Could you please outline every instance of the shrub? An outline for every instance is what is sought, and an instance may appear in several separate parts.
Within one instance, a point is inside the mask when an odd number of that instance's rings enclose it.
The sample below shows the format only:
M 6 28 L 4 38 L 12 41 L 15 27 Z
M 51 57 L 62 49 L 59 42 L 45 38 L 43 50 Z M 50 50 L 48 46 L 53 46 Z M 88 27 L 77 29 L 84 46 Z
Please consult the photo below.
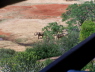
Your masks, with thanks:
M 11 49 L 7 49 L 1 48 L 0 51 L 0 59 L 5 58 L 7 58 L 13 56 L 16 52 L 15 51 Z
M 53 63 L 53 60 L 49 59 L 47 59 L 43 62 L 45 66 L 49 65 L 52 61 Z
M 43 66 L 41 63 L 35 61 L 37 61 L 37 56 L 34 55 L 34 52 L 28 52 L 30 53 L 26 52 L 19 52 L 16 54 L 14 55 L 16 56 L 8 58 L 5 60 L 0 61 L 2 62 L 1 68 L 2 67 L 3 67 L 2 71 L 7 72 L 33 72 L 31 71 L 36 72 L 37 72 L 44 67 Z
M 79 38 L 78 40 L 79 36 L 79 30 L 76 28 L 74 27 L 70 28 L 69 26 L 68 31 L 68 35 L 63 37 L 60 41 L 59 44 L 60 47 L 62 52 L 65 53 L 66 52 L 79 43 Z
M 89 20 L 87 21 L 86 21 L 82 24 L 80 33 L 79 37 L 80 41 L 82 41 L 92 34 L 95 33 L 95 23 L 90 20 Z
M 26 52 L 28 52 L 32 51 L 36 53 L 34 54 L 40 57 L 39 59 L 42 59 L 51 57 L 56 56 L 60 56 L 61 54 L 61 52 L 58 45 L 56 44 L 54 44 L 56 43 L 52 41 L 48 42 L 44 41 L 44 42 L 37 43 L 33 48 L 30 48 L 26 49 Z

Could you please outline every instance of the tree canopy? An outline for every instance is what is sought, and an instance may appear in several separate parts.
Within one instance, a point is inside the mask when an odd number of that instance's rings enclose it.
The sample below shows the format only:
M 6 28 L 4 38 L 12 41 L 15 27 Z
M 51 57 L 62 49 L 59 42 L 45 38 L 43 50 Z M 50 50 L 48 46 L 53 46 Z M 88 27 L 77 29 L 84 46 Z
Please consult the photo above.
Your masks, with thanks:
M 56 22 L 51 22 L 53 23 L 49 23 L 46 27 L 42 28 L 42 31 L 44 31 L 44 37 L 47 38 L 48 37 L 50 39 L 54 39 L 54 36 L 52 35 L 57 35 L 58 33 L 62 33 L 62 29 L 63 31 L 64 29 L 63 25 L 58 25 L 58 23 Z
M 67 24 L 71 25 L 72 24 L 78 24 L 79 26 L 83 24 L 82 23 L 86 20 L 92 20 L 92 22 L 95 18 L 95 3 L 94 5 L 93 1 L 88 1 L 82 4 L 75 4 L 69 5 L 67 9 L 65 10 L 68 10 L 64 13 L 63 13 L 61 17 L 62 17 L 62 21 L 67 21 Z
M 84 40 L 92 34 L 95 33 L 95 23 L 93 21 L 89 20 L 86 21 L 85 20 L 81 27 L 79 38 L 80 41 L 83 41 Z

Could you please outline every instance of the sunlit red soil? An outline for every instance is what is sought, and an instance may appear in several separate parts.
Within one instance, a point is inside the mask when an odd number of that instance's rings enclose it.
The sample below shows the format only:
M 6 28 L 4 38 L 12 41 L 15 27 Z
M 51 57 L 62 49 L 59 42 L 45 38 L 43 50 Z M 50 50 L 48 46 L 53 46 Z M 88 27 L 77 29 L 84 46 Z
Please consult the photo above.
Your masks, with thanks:
M 66 7 L 67 9 L 68 5 L 60 4 L 42 4 L 44 5 L 39 5 L 25 6 L 8 6 L 1 9 L 0 8 L 0 13 L 2 16 L 0 17 L 5 18 L 15 18 L 30 19 L 42 19 L 51 18 L 55 18 L 59 16 L 61 16 L 62 13 L 66 12 Z
M 7 33 L 0 30 L 0 35 L 4 35 L 8 36 L 12 33 Z

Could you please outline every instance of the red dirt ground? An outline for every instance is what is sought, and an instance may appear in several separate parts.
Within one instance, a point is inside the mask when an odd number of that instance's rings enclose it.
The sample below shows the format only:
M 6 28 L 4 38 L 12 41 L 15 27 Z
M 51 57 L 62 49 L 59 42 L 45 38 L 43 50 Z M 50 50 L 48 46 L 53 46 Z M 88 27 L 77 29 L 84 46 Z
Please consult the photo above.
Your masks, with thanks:
M 42 19 L 51 18 L 55 18 L 59 16 L 61 16 L 62 13 L 66 12 L 66 7 L 67 9 L 68 5 L 60 4 L 42 4 L 44 5 L 39 5 L 25 6 L 8 6 L 1 9 L 0 10 L 1 15 L 4 15 L 4 13 L 8 15 L 4 16 L 2 16 L 3 20 L 5 18 L 16 18 L 18 15 L 20 18 L 29 19 Z
M 51 18 L 55 18 L 59 16 L 61 16 L 62 13 L 66 12 L 66 7 L 67 9 L 68 5 L 60 4 L 42 4 L 44 5 L 39 5 L 25 6 L 8 6 L 0 9 L 0 19 L 4 19 L 15 18 L 19 17 L 21 19 L 42 19 Z M 5 33 L 0 30 L 0 35 L 10 35 L 10 33 Z
M 0 30 L 0 35 L 4 35 L 8 36 L 12 33 L 7 33 L 3 32 Z
M 42 19 L 48 18 L 52 18 L 56 17 L 61 16 L 62 13 L 66 12 L 66 7 L 67 9 L 68 5 L 58 4 L 48 4 L 50 5 L 46 4 L 48 5 L 36 5 L 32 6 L 31 10 L 29 7 L 27 10 L 26 10 L 20 13 L 24 14 L 28 19 L 27 15 L 28 16 L 33 18 Z

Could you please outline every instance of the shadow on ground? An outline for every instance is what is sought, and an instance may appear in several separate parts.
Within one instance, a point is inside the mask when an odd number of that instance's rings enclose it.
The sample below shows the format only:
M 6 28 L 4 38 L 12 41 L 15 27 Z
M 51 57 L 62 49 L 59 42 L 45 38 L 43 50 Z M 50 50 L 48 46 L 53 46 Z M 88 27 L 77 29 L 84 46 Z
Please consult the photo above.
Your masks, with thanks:
M 31 43 L 25 44 L 23 43 L 16 43 L 22 46 L 33 46 L 35 44 Z

